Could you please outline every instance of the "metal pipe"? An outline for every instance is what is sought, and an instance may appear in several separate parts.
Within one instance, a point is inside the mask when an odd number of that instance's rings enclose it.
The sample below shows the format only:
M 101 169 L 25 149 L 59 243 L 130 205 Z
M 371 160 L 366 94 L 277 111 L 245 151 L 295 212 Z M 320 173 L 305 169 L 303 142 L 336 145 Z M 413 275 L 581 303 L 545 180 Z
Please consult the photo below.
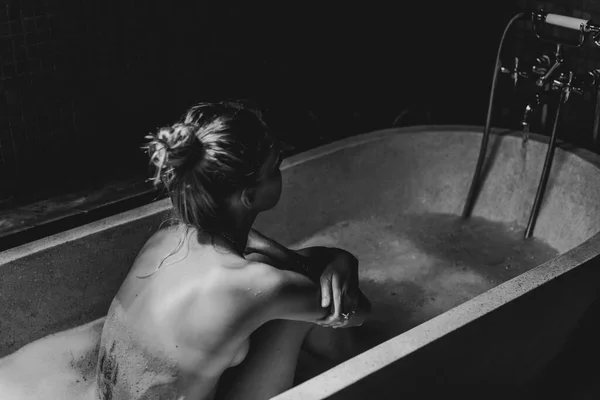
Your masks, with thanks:
M 548 180 L 552 164 L 556 146 L 557 130 L 562 105 L 566 100 L 567 93 L 565 90 L 561 90 L 560 98 L 555 115 L 552 132 L 546 155 L 540 180 L 527 226 L 525 232 L 525 240 L 531 237 L 534 229 L 536 220 L 539 212 Z
M 599 149 L 600 131 L 600 69 L 596 69 L 591 72 L 591 76 L 593 77 L 593 86 L 595 90 L 596 97 L 596 101 L 594 109 L 593 137 L 593 149 L 596 153 Z
M 594 112 L 593 136 L 593 147 L 596 152 L 599 150 L 599 139 L 600 127 L 600 88 L 596 87 L 596 102 Z
M 474 174 L 467 197 L 462 216 L 464 218 L 469 217 L 473 207 L 479 183 L 479 179 L 482 171 L 488 144 L 491 126 L 491 122 L 494 98 L 497 80 L 501 66 L 500 59 L 503 44 L 508 31 L 514 22 L 526 15 L 523 13 L 518 13 L 508 22 L 502 35 L 497 53 L 494 70 L 485 126 L 481 143 L 480 150 Z

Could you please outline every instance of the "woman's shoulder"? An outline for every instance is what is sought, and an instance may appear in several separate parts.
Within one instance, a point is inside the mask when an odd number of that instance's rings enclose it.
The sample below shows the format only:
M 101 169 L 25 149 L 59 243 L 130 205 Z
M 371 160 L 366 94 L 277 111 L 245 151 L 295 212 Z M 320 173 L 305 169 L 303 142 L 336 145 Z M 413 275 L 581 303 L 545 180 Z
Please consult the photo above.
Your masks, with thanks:
M 162 267 L 170 264 L 186 262 L 191 259 L 192 263 L 197 258 L 202 256 L 206 252 L 198 251 L 198 246 L 194 244 L 193 235 L 188 231 L 183 228 L 176 226 L 167 226 L 156 231 L 149 237 L 140 249 L 134 262 L 134 267 L 138 264 L 149 264 Z
M 264 263 L 246 260 L 236 256 L 225 256 L 213 264 L 212 268 L 208 268 L 207 274 L 198 280 L 198 288 L 193 291 L 198 299 L 198 307 L 206 307 L 209 302 L 213 307 L 217 307 L 226 312 L 230 317 L 235 319 L 249 313 L 256 312 L 258 308 L 275 293 L 280 282 L 280 277 L 276 269 Z

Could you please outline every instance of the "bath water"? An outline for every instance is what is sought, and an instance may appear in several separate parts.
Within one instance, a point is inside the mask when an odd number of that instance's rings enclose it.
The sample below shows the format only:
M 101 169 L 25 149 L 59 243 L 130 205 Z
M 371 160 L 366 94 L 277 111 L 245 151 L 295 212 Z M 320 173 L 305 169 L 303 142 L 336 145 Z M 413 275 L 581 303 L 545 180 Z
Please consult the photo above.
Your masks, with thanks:
M 393 220 L 377 218 L 344 221 L 322 230 L 294 245 L 295 249 L 310 246 L 332 246 L 344 248 L 356 255 L 360 263 L 360 288 L 373 304 L 372 318 L 363 325 L 371 347 L 418 325 L 556 256 L 559 251 L 536 239 L 523 240 L 523 227 L 490 221 L 475 217 L 465 220 L 455 215 L 441 214 L 396 216 Z

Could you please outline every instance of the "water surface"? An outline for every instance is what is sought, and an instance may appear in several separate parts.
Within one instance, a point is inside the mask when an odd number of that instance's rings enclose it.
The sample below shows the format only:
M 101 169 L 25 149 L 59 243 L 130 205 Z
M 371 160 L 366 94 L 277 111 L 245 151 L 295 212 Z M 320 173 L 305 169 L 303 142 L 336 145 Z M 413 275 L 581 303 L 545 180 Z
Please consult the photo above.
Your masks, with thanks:
M 291 247 L 296 248 L 319 245 L 341 247 L 355 254 L 360 262 L 360 281 L 361 289 L 373 304 L 373 316 L 362 328 L 371 347 L 426 321 L 558 255 L 557 250 L 536 239 L 523 240 L 524 227 L 491 221 L 475 217 L 465 220 L 458 216 L 445 214 L 399 215 L 393 221 L 375 217 L 364 220 L 348 220 L 326 228 Z

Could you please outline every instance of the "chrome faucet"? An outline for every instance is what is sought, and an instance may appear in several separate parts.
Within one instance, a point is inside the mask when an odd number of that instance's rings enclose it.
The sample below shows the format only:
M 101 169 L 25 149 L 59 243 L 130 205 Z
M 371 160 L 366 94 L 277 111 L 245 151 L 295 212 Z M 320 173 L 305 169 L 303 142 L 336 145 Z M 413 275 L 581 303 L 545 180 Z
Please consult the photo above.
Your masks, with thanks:
M 526 71 L 522 70 L 519 69 L 519 61 L 520 61 L 518 57 L 514 57 L 513 66 L 512 70 L 508 68 L 503 66 L 500 68 L 500 72 L 509 75 L 513 82 L 513 87 L 516 88 L 518 84 L 520 76 L 521 77 L 527 78 L 528 76 Z
M 593 72 L 580 75 L 575 75 L 573 71 L 569 71 L 565 72 L 562 72 L 557 78 L 552 81 L 552 90 L 561 90 L 565 92 L 565 101 L 569 100 L 571 94 L 576 94 L 580 95 L 584 94 L 586 89 L 594 87 L 595 77 Z
M 547 105 L 548 101 L 548 97 L 544 92 L 539 92 L 534 94 L 533 99 L 526 104 L 525 108 L 521 122 L 521 126 L 524 132 L 530 132 L 531 119 L 533 114 L 537 114 L 538 110 L 542 108 L 542 115 L 541 122 L 542 126 L 545 125 L 545 120 L 544 116 L 543 109 Z
M 536 84 L 538 87 L 542 87 L 546 85 L 550 79 L 553 73 L 563 64 L 564 60 L 562 53 L 562 44 L 557 44 L 556 51 L 554 55 L 554 63 L 549 68 L 544 71 L 544 67 L 538 68 L 539 73 L 540 71 L 544 75 L 537 79 Z M 548 56 L 543 56 L 537 59 L 543 61 L 549 65 L 550 57 Z
M 592 136 L 594 150 L 597 152 L 600 144 L 600 69 L 595 69 L 590 72 L 594 79 L 593 88 L 594 86 L 595 98 L 594 117 L 593 126 L 593 138 Z M 600 38 L 599 42 L 598 46 L 600 46 Z
M 548 55 L 543 55 L 541 56 L 536 58 L 535 64 L 532 68 L 532 72 L 537 75 L 541 76 L 545 75 L 552 64 L 551 57 Z
M 523 130 L 529 131 L 532 114 L 537 113 L 538 108 L 543 108 L 547 107 L 549 94 L 550 91 L 560 91 L 564 92 L 564 102 L 569 101 L 571 94 L 576 94 L 581 95 L 585 92 L 587 88 L 592 88 L 596 80 L 593 72 L 579 75 L 574 74 L 573 71 L 565 71 L 560 73 L 557 77 L 548 82 L 548 90 L 539 91 L 534 94 L 533 99 L 526 104 L 521 123 Z M 545 116 L 542 113 L 541 123 L 543 127 L 545 124 Z M 543 75 L 549 77 L 550 69 Z
M 522 128 L 525 130 L 529 131 L 530 121 L 529 123 L 531 113 L 533 112 L 534 108 L 531 103 L 528 103 L 525 107 L 525 109 L 521 123 Z M 536 97 L 535 105 L 539 105 L 539 102 L 537 94 Z

